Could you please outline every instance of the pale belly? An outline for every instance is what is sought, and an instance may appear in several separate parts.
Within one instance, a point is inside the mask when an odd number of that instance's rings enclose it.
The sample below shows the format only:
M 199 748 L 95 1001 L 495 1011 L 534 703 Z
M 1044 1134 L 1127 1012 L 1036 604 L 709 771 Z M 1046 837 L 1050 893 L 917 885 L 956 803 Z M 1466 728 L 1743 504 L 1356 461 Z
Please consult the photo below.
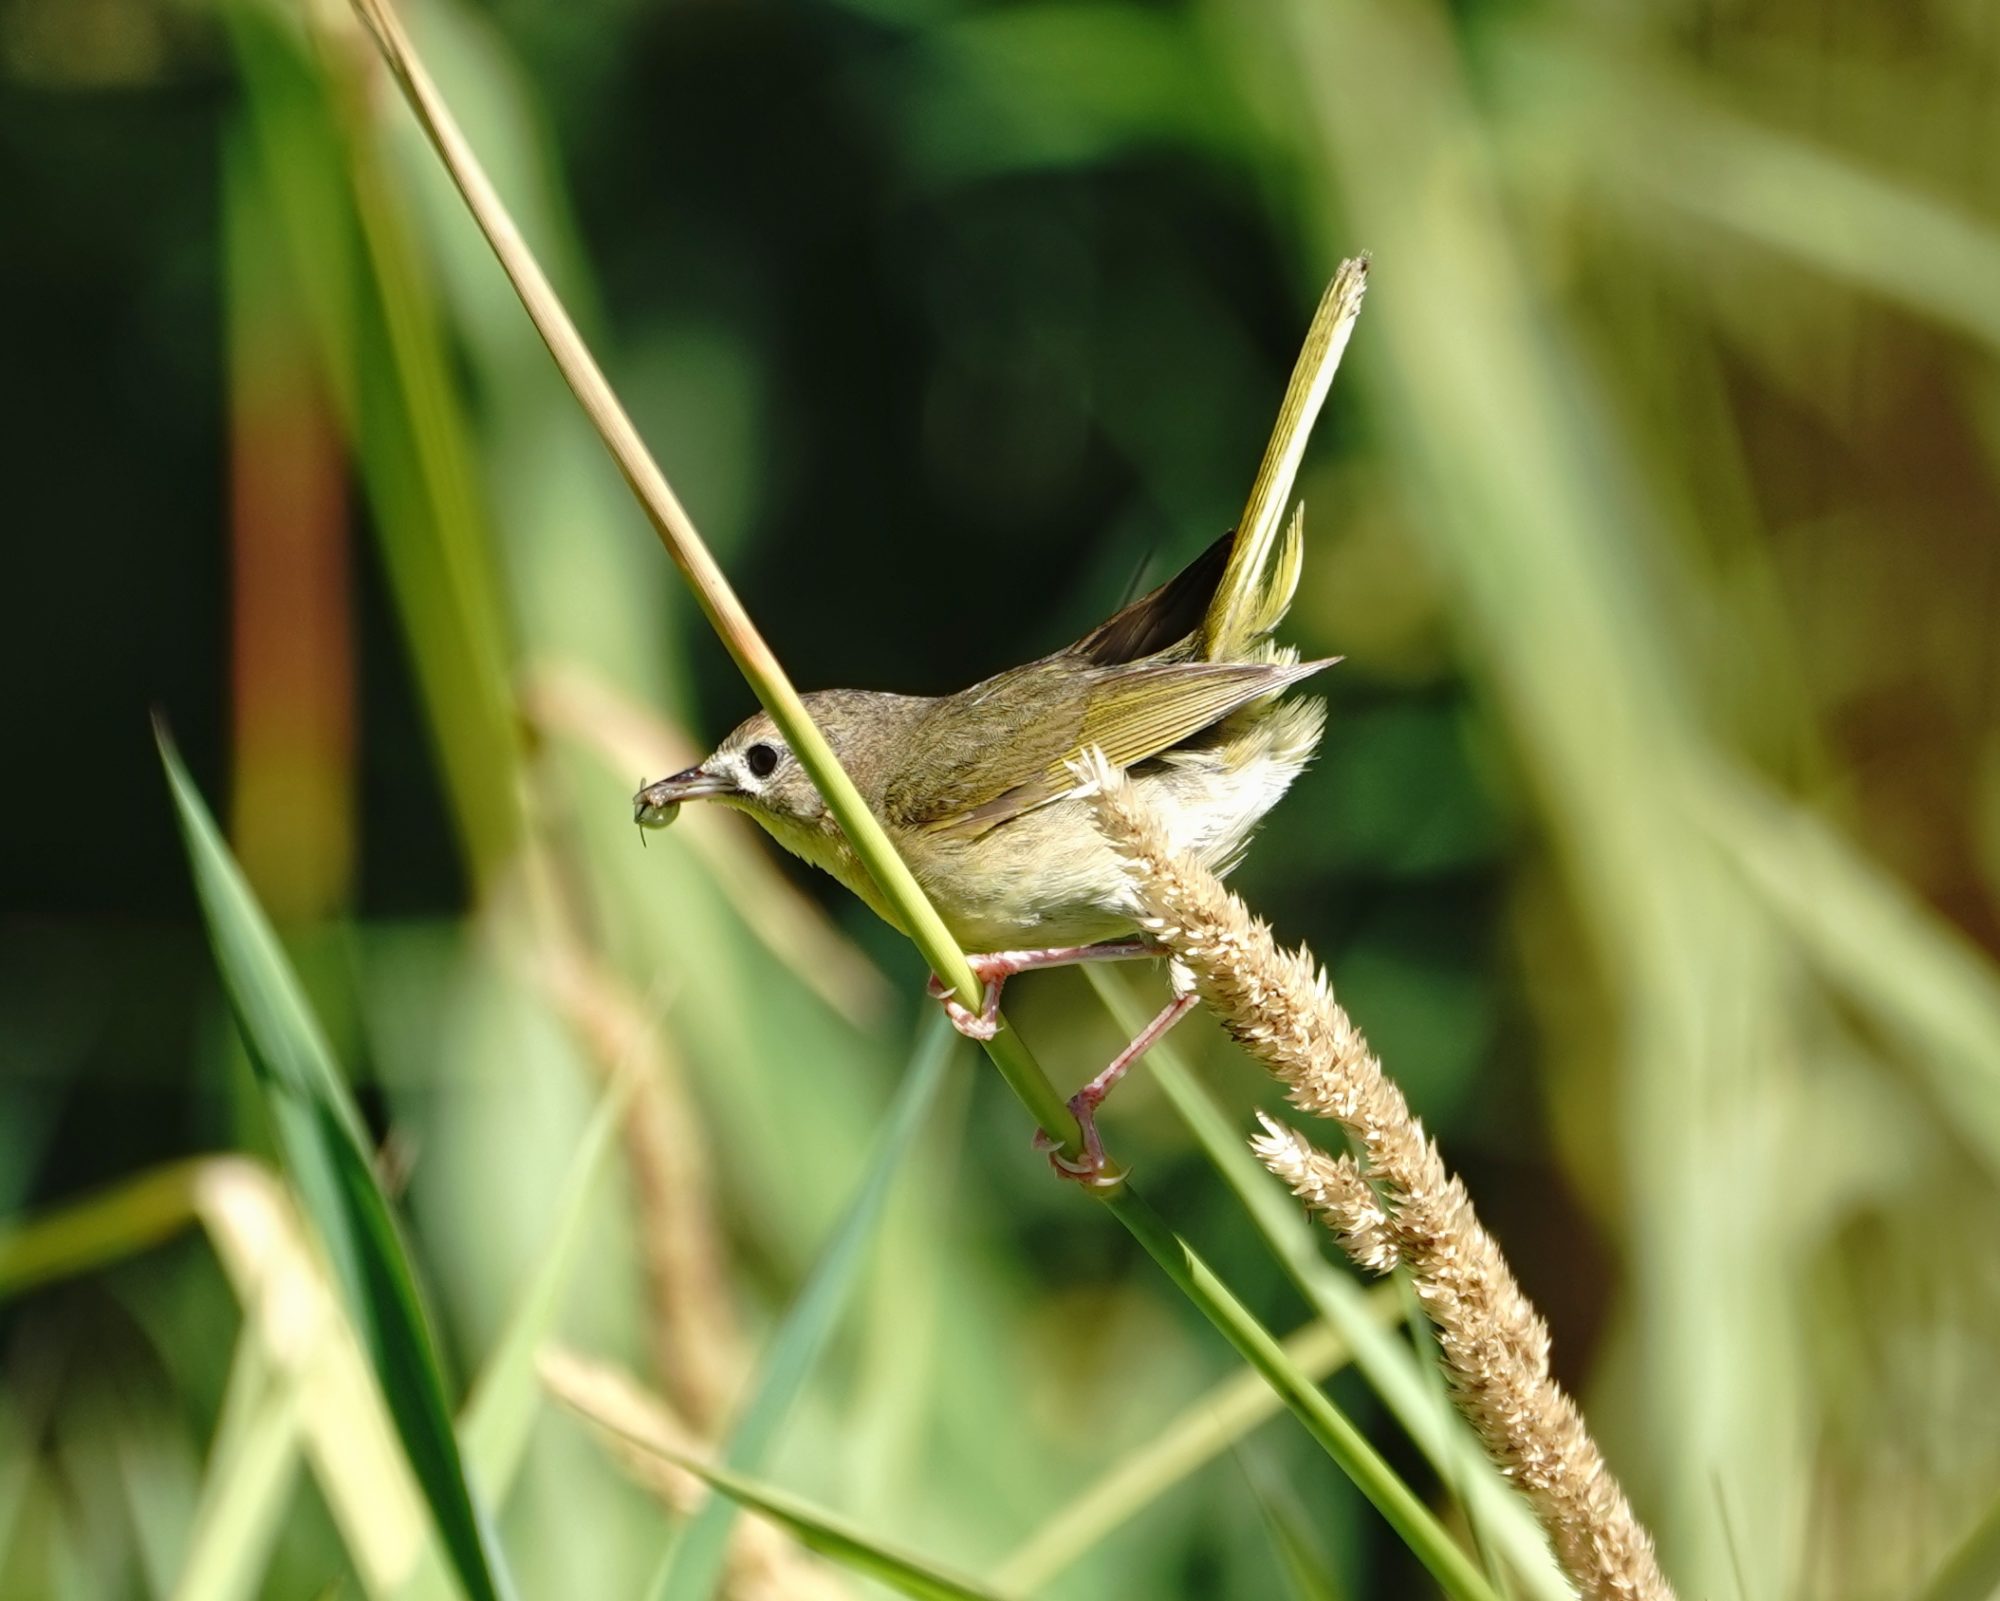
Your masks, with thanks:
M 1125 868 L 1099 834 L 1088 802 L 1071 798 L 1034 810 L 974 840 L 927 839 L 911 852 L 918 878 L 965 949 L 977 951 L 1090 943 L 1132 932 L 1137 917 Z M 1281 772 L 1264 763 L 1253 773 L 1168 766 L 1134 778 L 1140 793 L 1166 821 L 1173 847 L 1224 873 L 1234 866 L 1255 827 L 1282 794 L 1297 768 Z

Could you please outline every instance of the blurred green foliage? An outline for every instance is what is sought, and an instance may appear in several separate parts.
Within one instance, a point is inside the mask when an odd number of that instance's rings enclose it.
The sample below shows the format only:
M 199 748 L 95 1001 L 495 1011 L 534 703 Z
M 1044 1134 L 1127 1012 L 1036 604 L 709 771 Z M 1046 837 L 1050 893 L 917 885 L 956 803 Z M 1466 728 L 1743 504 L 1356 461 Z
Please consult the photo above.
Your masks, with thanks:
M 943 691 L 1062 642 L 1235 516 L 1315 292 L 1341 253 L 1375 251 L 1374 288 L 1306 474 L 1308 569 L 1288 637 L 1342 654 L 1324 757 L 1273 818 L 1237 882 L 1286 939 L 1307 939 L 1474 1191 L 1685 1596 L 1984 1594 L 2000 1574 L 2000 842 L 2000 34 L 1988 7 L 1308 3 L 426 3 L 412 17 L 445 89 L 667 470 L 797 681 Z M 294 1427 L 245 1340 L 234 1235 L 153 1175 L 168 1160 L 275 1149 L 213 974 L 146 723 L 165 712 L 357 1083 L 460 1396 L 559 1278 L 562 1340 L 642 1374 L 700 1438 L 718 1436 L 862 1179 L 920 1011 L 913 958 L 863 911 L 696 815 L 640 853 L 626 796 L 749 705 L 370 58 L 273 0 L 17 0 L 0 12 L 0 191 L 7 195 L 6 783 L 0 799 L 0 1205 L 34 1215 L 125 1180 L 129 1251 L 82 1250 L 0 1307 L 0 1594 L 168 1596 L 196 1558 L 271 1596 L 379 1586 L 339 1473 L 248 1474 Z M 1223 1349 L 1102 1216 L 1046 1176 L 1015 1107 L 968 1056 L 908 1156 L 832 1342 L 812 1368 L 761 1475 L 955 1569 L 986 1574 L 1231 1370 Z M 1283 1417 L 1150 1502 L 1048 1587 L 1061 1595 L 1414 1594 L 1418 1570 Z M 569 1416 L 541 1407 L 498 1510 L 522 1592 L 639 1596 L 663 1570 L 672 1521 Z M 1108 1113 L 1111 1147 L 1274 1328 L 1311 1315 L 1174 1112 L 1142 1074 Z M 1064 1083 L 1081 1082 L 1117 1043 L 1082 978 L 1050 974 L 1009 993 L 1021 1028 Z M 629 1063 L 649 1086 L 605 1184 L 584 1187 L 592 1109 Z M 1182 1046 L 1236 1124 L 1273 1095 L 1204 1024 Z M 1453 1501 L 1352 1375 L 1334 1390 L 1441 1507 Z M 137 1250 L 192 1217 L 209 1233 Z

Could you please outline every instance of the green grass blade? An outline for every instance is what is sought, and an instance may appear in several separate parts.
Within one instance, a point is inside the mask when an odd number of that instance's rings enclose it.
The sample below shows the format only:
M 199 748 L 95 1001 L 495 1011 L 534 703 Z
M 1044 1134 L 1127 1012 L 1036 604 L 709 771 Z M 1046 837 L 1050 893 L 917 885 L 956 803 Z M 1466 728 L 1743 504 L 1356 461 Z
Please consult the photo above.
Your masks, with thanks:
M 1368 1292 L 1324 1257 L 1319 1232 L 1249 1152 L 1246 1137 L 1234 1127 L 1170 1045 L 1163 1042 L 1148 1053 L 1147 1066 L 1218 1171 L 1231 1186 L 1278 1261 L 1310 1303 L 1349 1343 L 1355 1365 L 1449 1487 L 1462 1491 L 1483 1543 L 1499 1553 L 1535 1601 L 1573 1601 L 1573 1591 L 1557 1570 L 1542 1533 L 1525 1504 L 1499 1478 L 1406 1344 L 1368 1315 Z M 1087 975 L 1121 1028 L 1144 1012 L 1124 985 L 1106 973 L 1086 969 Z
M 548 1244 L 530 1282 L 472 1390 L 460 1422 L 460 1446 L 473 1480 L 489 1505 L 500 1507 L 518 1470 L 541 1392 L 534 1359 L 554 1320 L 561 1294 L 590 1236 L 586 1229 L 590 1199 L 605 1168 L 637 1078 L 628 1070 L 606 1089 L 579 1145 L 556 1209 Z
M 1008 1589 L 1037 1593 L 1119 1527 L 1282 1409 L 1282 1401 L 1257 1373 L 1239 1370 L 1195 1398 L 1168 1426 L 1133 1450 L 1080 1493 L 1067 1498 L 1060 1509 L 996 1571 L 996 1580 Z M 1346 1340 L 1322 1321 L 1311 1325 L 1283 1342 L 1288 1357 L 1311 1379 L 1319 1383 L 1348 1364 L 1351 1356 Z M 1399 1303 L 1386 1287 L 1369 1293 L 1377 1313 L 1393 1318 Z
M 440 1369 L 406 1250 L 374 1175 L 363 1125 L 281 947 L 236 866 L 164 729 L 160 729 L 159 746 L 215 955 L 291 1176 L 322 1239 L 388 1402 L 403 1446 L 461 1583 L 474 1601 L 499 1601 L 513 1590 L 465 1480 Z
M 519 744 L 508 691 L 508 632 L 443 335 L 413 248 L 385 190 L 379 162 L 337 50 L 316 61 L 279 8 L 238 0 L 220 8 L 244 92 L 243 113 L 229 147 L 226 221 L 234 231 L 279 229 L 296 294 L 320 337 L 323 369 L 364 486 L 468 870 L 483 878 L 509 856 L 521 826 L 514 783 Z
M 1794 260 L 1831 280 L 1844 281 L 2000 349 L 2000 233 L 1977 209 L 1840 149 L 1835 141 L 1816 142 L 1739 112 L 1688 76 L 1649 69 L 1618 53 L 1582 48 L 1559 34 L 1520 30 L 1506 51 L 1506 103 L 1577 155 L 1581 168 L 1638 226 L 1677 237 L 1690 217 Z
M 1432 1512 L 1341 1410 L 1289 1358 L 1273 1336 L 1254 1318 L 1208 1264 L 1128 1186 L 1103 1200 L 1167 1275 L 1295 1412 L 1308 1432 L 1356 1486 L 1454 1601 L 1497 1601 L 1497 1592 Z
M 196 1221 L 196 1163 L 159 1168 L 98 1194 L 25 1222 L 11 1219 L 0 1225 L 0 1296 L 20 1294 L 56 1279 L 84 1274 L 164 1241 Z
M 956 1038 L 940 1010 L 929 1019 L 904 1081 L 876 1139 L 866 1177 L 772 1341 L 755 1392 L 732 1431 L 723 1457 L 729 1468 L 740 1471 L 758 1468 L 846 1305 L 865 1260 L 865 1250 L 883 1216 L 892 1183 L 935 1100 Z M 733 1509 L 719 1500 L 700 1513 L 678 1543 L 654 1593 L 662 1601 L 707 1601 L 720 1576 Z
M 1004 1601 L 1005 1594 L 859 1529 L 838 1515 L 777 1488 L 671 1449 L 660 1441 L 621 1429 L 606 1419 L 594 1418 L 594 1424 L 703 1480 L 731 1502 L 760 1513 L 789 1529 L 804 1545 L 854 1571 L 920 1601 Z

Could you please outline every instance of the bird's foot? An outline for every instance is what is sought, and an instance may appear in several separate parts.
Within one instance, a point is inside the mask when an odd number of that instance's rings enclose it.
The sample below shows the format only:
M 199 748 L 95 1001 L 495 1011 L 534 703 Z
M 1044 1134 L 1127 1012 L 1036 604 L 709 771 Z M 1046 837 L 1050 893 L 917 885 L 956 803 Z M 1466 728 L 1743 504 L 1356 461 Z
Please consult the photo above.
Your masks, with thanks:
M 1095 1190 L 1111 1189 L 1124 1181 L 1125 1171 L 1108 1161 L 1095 1120 L 1095 1113 L 1130 1066 L 1191 1010 L 1197 997 L 1179 994 L 1090 1082 L 1067 1102 L 1079 1129 L 1081 1158 L 1069 1156 L 1061 1142 L 1039 1129 L 1034 1139 L 1035 1148 L 1045 1153 L 1057 1174 Z
M 993 1039 L 999 1029 L 1000 991 L 1009 977 L 1031 970 L 1093 961 L 1140 959 L 1160 956 L 1159 946 L 1142 938 L 1094 944 L 968 954 L 967 963 L 985 990 L 978 1011 L 963 1005 L 953 988 L 949 988 L 933 973 L 928 980 L 927 994 L 942 1003 L 950 1021 L 960 1034 L 981 1041 Z
M 927 995 L 941 1003 L 952 1026 L 963 1036 L 980 1041 L 990 1040 L 999 1032 L 998 1009 L 1001 981 L 988 982 L 980 1010 L 976 1012 L 957 1001 L 955 989 L 945 987 L 937 975 L 931 974 L 926 985 Z

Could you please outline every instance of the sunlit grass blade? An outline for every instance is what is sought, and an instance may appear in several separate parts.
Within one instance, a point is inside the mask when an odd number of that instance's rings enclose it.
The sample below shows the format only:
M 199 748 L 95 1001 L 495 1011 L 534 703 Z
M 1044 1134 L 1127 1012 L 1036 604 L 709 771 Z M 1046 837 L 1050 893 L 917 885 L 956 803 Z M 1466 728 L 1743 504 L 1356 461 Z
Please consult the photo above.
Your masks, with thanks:
M 1195 1399 L 1164 1429 L 1125 1456 L 1085 1489 L 1072 1497 L 1003 1564 L 994 1577 L 1003 1587 L 1035 1594 L 1128 1520 L 1282 1410 L 1282 1399 L 1253 1371 L 1234 1373 Z M 1352 1360 L 1346 1341 L 1325 1323 L 1315 1323 L 1283 1342 L 1287 1357 L 1307 1376 L 1320 1383 Z M 1398 1307 L 1393 1293 L 1379 1290 L 1369 1296 L 1374 1312 L 1393 1321 Z
M 160 749 L 216 959 L 291 1176 L 332 1262 L 337 1282 L 376 1371 L 401 1440 L 459 1578 L 475 1601 L 498 1601 L 512 1589 L 465 1480 L 443 1380 L 406 1251 L 374 1174 L 364 1127 L 274 932 L 268 927 L 163 728 Z
M 802 1544 L 854 1571 L 920 1601 L 1003 1601 L 1004 1593 L 902 1549 L 801 1498 L 681 1452 L 668 1443 L 630 1430 L 619 1420 L 587 1414 L 595 1426 L 703 1480 L 729 1501 L 767 1516 L 790 1530 Z
M 255 1338 L 299 1396 L 303 1444 L 368 1596 L 424 1601 L 444 1594 L 450 1582 L 434 1528 L 359 1340 L 338 1301 L 323 1255 L 310 1247 L 291 1197 L 267 1170 L 243 1158 L 221 1156 L 158 1169 L 10 1228 L 0 1239 L 0 1295 L 95 1269 L 149 1248 L 191 1224 L 202 1226 L 243 1309 L 246 1339 Z M 216 1450 L 224 1450 L 242 1409 L 226 1409 Z
M 928 1020 L 896 1098 L 882 1124 L 861 1185 L 766 1351 L 754 1392 L 732 1429 L 722 1456 L 727 1467 L 741 1471 L 759 1467 L 851 1296 L 904 1156 L 916 1140 L 940 1088 L 956 1037 L 940 1010 Z M 732 1516 L 729 1505 L 718 1500 L 702 1511 L 675 1546 L 656 1593 L 662 1601 L 706 1601 L 719 1579 Z
M 1276 1258 L 1316 1310 L 1349 1344 L 1353 1363 L 1449 1487 L 1463 1493 L 1482 1541 L 1497 1551 L 1536 1601 L 1570 1601 L 1574 1593 L 1555 1565 L 1544 1537 L 1525 1504 L 1501 1481 L 1407 1344 L 1371 1315 L 1369 1293 L 1323 1254 L 1318 1233 L 1293 1201 L 1249 1152 L 1246 1133 L 1235 1128 L 1167 1041 L 1149 1051 L 1146 1065 L 1221 1176 L 1228 1182 Z M 1087 968 L 1085 972 L 1121 1029 L 1145 1015 L 1129 988 L 1111 975 Z
M 256 1595 L 285 1509 L 293 1492 L 301 1447 L 302 1421 L 297 1376 L 279 1370 L 270 1360 L 253 1328 L 239 1338 L 189 1540 L 188 1553 L 173 1592 L 176 1601 L 228 1601 Z
M 1210 1265 L 1127 1185 L 1104 1201 L 1158 1265 L 1291 1408 L 1312 1437 L 1380 1513 L 1416 1557 L 1451 1597 L 1493 1601 L 1497 1592 L 1432 1511 L 1345 1414 L 1287 1356 L 1274 1337 L 1248 1311 Z
M 541 1393 L 534 1359 L 554 1320 L 562 1292 L 591 1237 L 586 1229 L 590 1201 L 615 1146 L 619 1124 L 626 1114 L 637 1079 L 629 1070 L 606 1089 L 579 1144 L 556 1208 L 548 1241 L 533 1276 L 474 1385 L 458 1425 L 461 1449 L 474 1483 L 489 1506 L 500 1507 L 520 1465 Z

